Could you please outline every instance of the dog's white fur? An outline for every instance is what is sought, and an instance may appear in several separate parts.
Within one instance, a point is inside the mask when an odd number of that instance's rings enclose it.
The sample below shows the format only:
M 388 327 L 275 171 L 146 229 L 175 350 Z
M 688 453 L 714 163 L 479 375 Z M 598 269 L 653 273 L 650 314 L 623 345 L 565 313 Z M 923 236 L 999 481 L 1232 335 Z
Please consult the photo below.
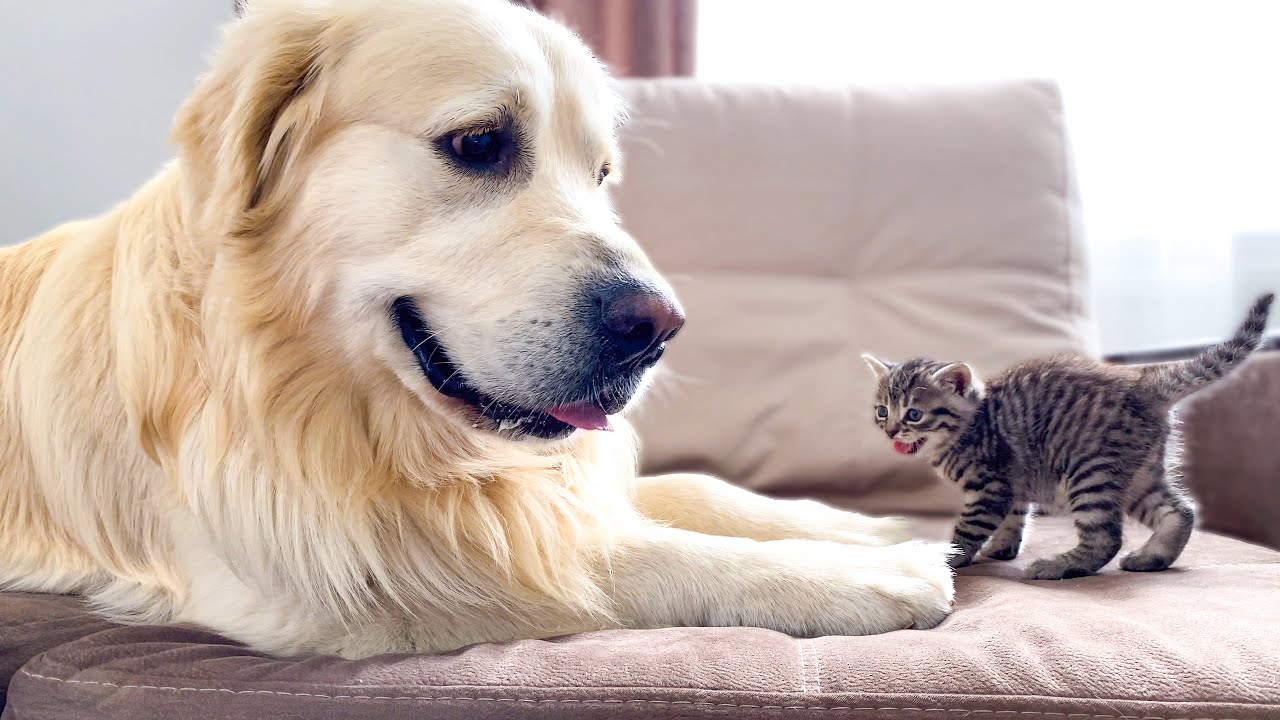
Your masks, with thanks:
M 871 633 L 937 624 L 950 610 L 953 583 L 942 546 L 908 543 L 898 521 L 871 519 L 808 502 L 769 500 L 703 476 L 635 477 L 634 441 L 623 422 L 616 433 L 580 431 L 559 442 L 518 442 L 473 426 L 457 403 L 433 391 L 386 317 L 389 300 L 408 291 L 424 298 L 455 359 L 491 387 L 516 392 L 525 369 L 504 366 L 500 342 L 527 308 L 564 309 L 567 268 L 589 268 L 605 255 L 660 284 L 644 256 L 619 227 L 594 174 L 601 163 L 617 163 L 614 129 L 620 111 L 602 70 L 571 34 L 539 16 L 499 0 L 260 0 L 228 30 L 213 66 L 177 116 L 178 158 L 132 197 L 100 218 L 69 224 L 0 253 L 0 588 L 85 595 L 112 618 L 146 622 L 195 621 L 269 652 L 363 655 L 392 650 L 442 651 L 475 642 L 537 637 L 598 628 L 747 624 L 803 635 Z M 522 114 L 534 130 L 532 174 L 521 187 L 470 186 L 448 171 L 430 140 L 503 107 Z

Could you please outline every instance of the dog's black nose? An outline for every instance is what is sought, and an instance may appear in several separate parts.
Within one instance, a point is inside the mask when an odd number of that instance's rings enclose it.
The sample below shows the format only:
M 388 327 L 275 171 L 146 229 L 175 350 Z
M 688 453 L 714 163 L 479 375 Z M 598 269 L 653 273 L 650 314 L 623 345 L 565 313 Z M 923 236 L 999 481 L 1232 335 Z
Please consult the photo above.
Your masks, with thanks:
M 617 349 L 622 364 L 637 362 L 651 365 L 661 356 L 664 343 L 672 338 L 683 325 L 686 318 L 677 302 L 670 295 L 654 289 L 624 285 L 603 290 L 599 296 L 602 324 L 609 341 Z

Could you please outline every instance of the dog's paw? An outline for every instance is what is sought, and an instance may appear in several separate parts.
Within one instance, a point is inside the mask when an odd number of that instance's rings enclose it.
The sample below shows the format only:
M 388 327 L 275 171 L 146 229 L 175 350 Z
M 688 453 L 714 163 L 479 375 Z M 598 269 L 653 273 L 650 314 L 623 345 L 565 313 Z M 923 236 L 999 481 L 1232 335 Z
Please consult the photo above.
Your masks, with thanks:
M 865 534 L 869 534 L 887 544 L 897 544 L 910 541 L 914 537 L 910 523 L 905 518 L 897 517 L 886 517 L 884 518 L 863 518 L 863 522 L 867 524 L 867 528 L 861 531 Z
M 789 580 L 780 586 L 775 579 L 756 589 L 759 594 L 751 605 L 762 613 L 761 619 L 747 622 L 803 637 L 834 635 L 869 635 L 910 628 L 927 630 L 940 624 L 950 613 L 954 598 L 953 572 L 946 562 L 952 547 L 946 545 L 912 542 L 883 547 L 858 547 L 828 542 L 802 540 L 767 543 L 770 553 L 785 552 L 775 557 Z
M 906 519 L 898 517 L 875 518 L 844 511 L 837 511 L 836 515 L 830 517 L 829 525 L 833 540 L 849 544 L 872 546 L 886 546 L 907 542 L 913 539 L 912 527 Z
M 884 570 L 876 574 L 872 581 L 881 600 L 882 625 L 876 632 L 898 629 L 930 629 L 937 626 L 950 614 L 954 604 L 954 573 L 947 562 L 954 549 L 951 545 L 914 541 L 875 550 L 884 556 Z
M 929 629 L 937 626 L 950 614 L 955 605 L 954 573 L 950 561 L 959 552 L 953 545 L 942 543 L 929 543 L 914 541 L 889 549 L 900 553 L 906 573 L 923 581 L 926 585 L 921 591 L 907 600 L 914 607 L 912 611 L 916 618 L 912 625 L 916 629 Z
M 911 540 L 913 535 L 910 523 L 903 518 L 897 517 L 882 518 L 866 516 L 855 512 L 834 508 L 816 501 L 803 499 L 786 501 L 787 508 L 785 537 L 835 542 L 850 545 L 880 547 L 898 544 Z

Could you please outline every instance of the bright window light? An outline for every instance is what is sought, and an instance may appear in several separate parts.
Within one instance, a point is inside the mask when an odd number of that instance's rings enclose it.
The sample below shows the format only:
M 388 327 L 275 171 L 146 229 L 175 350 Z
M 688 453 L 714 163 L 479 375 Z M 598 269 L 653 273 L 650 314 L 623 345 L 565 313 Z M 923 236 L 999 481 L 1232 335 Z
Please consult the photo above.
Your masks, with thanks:
M 1062 87 L 1084 205 L 1103 349 L 1113 351 L 1181 345 L 1224 336 L 1254 293 L 1280 286 L 1280 41 L 1280 4 L 1271 0 L 1180 2 L 1169 0 L 972 0 L 965 2 L 902 0 L 699 0 L 698 75 L 705 80 L 826 84 L 953 84 L 1022 77 L 1050 77 Z

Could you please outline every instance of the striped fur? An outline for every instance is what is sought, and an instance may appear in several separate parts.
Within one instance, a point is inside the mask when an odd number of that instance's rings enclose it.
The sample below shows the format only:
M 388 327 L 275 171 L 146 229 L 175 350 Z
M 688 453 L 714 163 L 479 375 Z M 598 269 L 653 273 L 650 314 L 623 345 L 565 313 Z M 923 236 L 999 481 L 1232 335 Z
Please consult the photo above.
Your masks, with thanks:
M 1146 366 L 1143 370 L 1141 380 L 1157 395 L 1172 403 L 1193 393 L 1222 377 L 1237 366 L 1260 345 L 1270 308 L 1274 298 L 1273 294 L 1268 293 L 1257 300 L 1232 338 L 1225 342 L 1211 347 L 1199 355 L 1184 361 Z
M 1004 560 L 1018 556 L 1027 519 L 1039 506 L 1067 510 L 1077 527 L 1079 545 L 1063 554 L 1031 563 L 1026 576 L 1033 579 L 1057 579 L 1094 574 L 1119 552 L 1125 514 L 1153 529 L 1147 543 L 1121 560 L 1123 570 L 1156 571 L 1168 568 L 1182 552 L 1195 524 L 1195 507 L 1177 480 L 1179 441 L 1170 411 L 1176 402 L 1225 376 L 1259 346 L 1273 295 L 1259 297 L 1234 337 L 1189 360 L 1139 368 L 1109 365 L 1066 355 L 1030 361 L 1007 370 L 984 387 L 968 365 L 916 358 L 895 365 L 864 355 L 878 382 L 873 416 L 901 453 L 924 455 L 942 476 L 955 482 L 964 490 L 965 504 L 952 538 L 959 551 L 952 562 L 957 567 L 971 563 L 980 550 L 989 558 Z

